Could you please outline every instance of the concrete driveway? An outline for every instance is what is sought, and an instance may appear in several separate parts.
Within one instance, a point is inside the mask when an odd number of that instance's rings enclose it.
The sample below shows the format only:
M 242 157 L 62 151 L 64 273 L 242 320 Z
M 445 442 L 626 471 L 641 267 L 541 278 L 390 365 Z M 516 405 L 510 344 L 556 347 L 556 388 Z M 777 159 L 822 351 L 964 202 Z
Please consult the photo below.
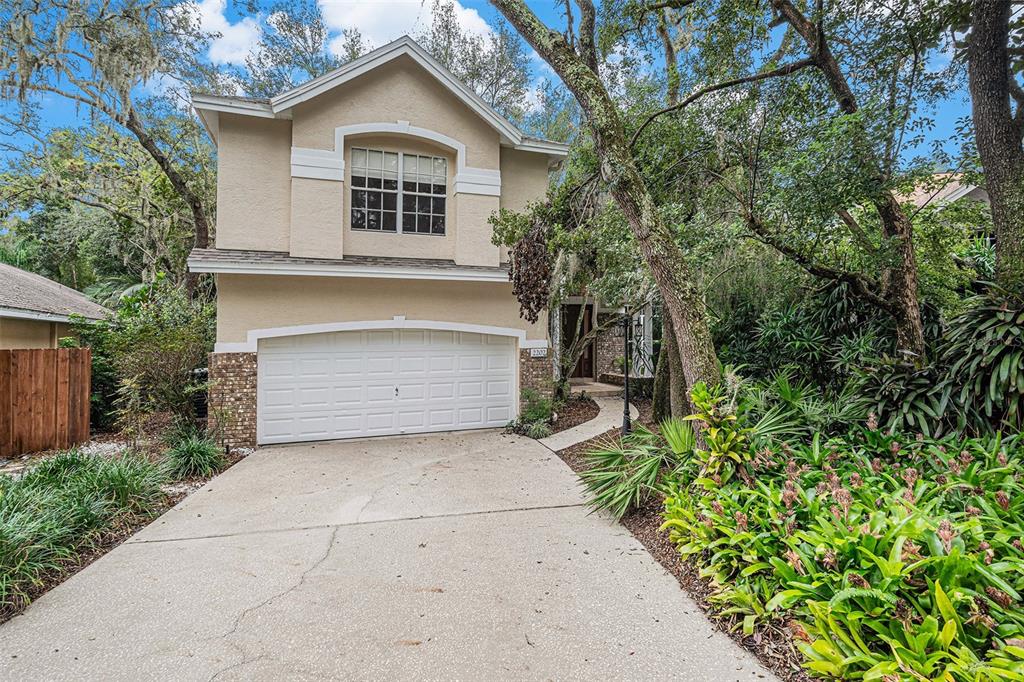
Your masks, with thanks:
M 754 658 L 710 626 L 677 584 L 625 529 L 583 508 L 574 475 L 553 453 L 532 440 L 488 431 L 266 448 L 258 451 L 201 489 L 128 541 L 34 603 L 25 614 L 0 627 L 0 679 L 389 679 L 636 679 L 743 680 L 773 678 Z

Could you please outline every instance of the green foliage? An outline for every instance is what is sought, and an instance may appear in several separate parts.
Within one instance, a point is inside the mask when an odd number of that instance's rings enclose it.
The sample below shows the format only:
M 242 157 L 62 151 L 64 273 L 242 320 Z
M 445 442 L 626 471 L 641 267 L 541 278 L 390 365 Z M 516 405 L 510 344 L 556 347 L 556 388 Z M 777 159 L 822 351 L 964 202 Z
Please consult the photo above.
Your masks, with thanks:
M 166 481 L 163 471 L 143 456 L 128 453 L 112 458 L 85 454 L 72 450 L 37 464 L 18 478 L 0 476 L 0 609 L 9 609 L 27 601 L 31 592 L 46 576 L 67 566 L 97 541 L 103 533 L 125 522 L 153 512 L 165 498 L 160 486 Z
M 170 475 L 177 479 L 200 478 L 208 477 L 216 473 L 225 467 L 227 463 L 224 453 L 215 442 L 201 434 L 193 433 L 180 438 L 170 446 L 164 455 Z
M 555 406 L 554 400 L 549 395 L 543 395 L 535 389 L 525 388 L 522 392 L 520 416 L 506 427 L 508 431 L 521 434 L 536 439 L 544 438 L 551 434 L 551 422 L 554 414 Z
M 758 623 L 786 620 L 812 673 L 833 679 L 949 680 L 1020 679 L 1024 672 L 1024 612 L 1019 601 L 1024 585 L 1024 548 L 1020 543 L 1023 490 L 1015 475 L 1024 457 L 1024 444 L 1017 438 L 945 439 L 908 438 L 868 428 L 854 428 L 845 436 L 826 439 L 817 435 L 787 443 L 763 442 L 732 460 L 741 473 L 709 486 L 701 460 L 682 461 L 669 481 L 663 524 L 683 556 L 697 564 L 714 589 L 711 601 L 719 614 L 750 635 Z M 745 436 L 738 421 L 717 419 L 718 442 L 739 443 Z
M 994 289 L 987 294 L 974 299 L 968 309 L 951 321 L 941 358 L 942 363 L 947 369 L 946 389 L 953 393 L 960 412 L 958 426 L 962 429 L 982 424 L 1019 431 L 1024 427 L 1024 300 L 1018 295 Z
M 529 388 L 523 390 L 522 395 L 525 404 L 521 412 L 521 418 L 527 422 L 539 422 L 537 421 L 549 422 L 553 416 L 554 406 L 553 400 L 548 396 L 542 395 L 537 391 Z
M 918 431 L 927 436 L 939 436 L 946 430 L 946 418 L 949 405 L 949 389 L 943 383 L 934 366 L 917 367 L 913 362 L 887 358 L 883 358 L 864 368 L 856 385 L 860 396 L 868 401 L 872 413 L 878 419 L 881 426 L 890 432 L 909 432 Z
M 195 391 L 203 389 L 193 370 L 205 366 L 207 354 L 212 350 L 215 333 L 215 306 L 203 296 L 192 297 L 186 289 L 160 278 L 154 285 L 145 287 L 124 298 L 112 317 L 94 324 L 75 324 L 75 330 L 84 345 L 92 347 L 94 369 L 101 380 L 93 386 L 93 406 L 100 424 L 109 424 L 118 417 L 121 426 L 137 433 L 147 415 L 165 411 L 185 420 L 192 416 L 192 399 Z
M 620 518 L 650 499 L 659 489 L 664 472 L 672 470 L 682 458 L 690 454 L 693 446 L 693 435 L 687 424 L 677 421 L 669 421 L 662 425 L 662 430 L 671 434 L 675 448 L 665 448 L 662 441 L 657 435 L 640 426 L 620 440 L 605 439 L 586 455 L 588 468 L 579 475 L 587 491 L 588 504 L 596 509 L 607 511 L 616 518 Z

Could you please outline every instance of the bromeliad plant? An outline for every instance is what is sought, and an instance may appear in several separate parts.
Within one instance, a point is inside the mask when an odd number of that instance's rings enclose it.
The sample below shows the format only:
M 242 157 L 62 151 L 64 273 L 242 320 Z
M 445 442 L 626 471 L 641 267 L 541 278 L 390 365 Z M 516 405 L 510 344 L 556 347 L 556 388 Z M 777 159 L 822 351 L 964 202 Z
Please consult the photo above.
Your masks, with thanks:
M 1024 491 L 1017 479 L 1024 448 L 1020 438 L 954 439 L 905 438 L 882 432 L 873 424 L 828 441 L 817 435 L 797 443 L 775 445 L 765 441 L 732 464 L 747 471 L 711 487 L 701 475 L 705 464 L 694 462 L 677 468 L 665 503 L 664 524 L 683 556 L 695 562 L 714 587 L 713 603 L 748 634 L 762 621 L 786 621 L 812 673 L 834 679 L 899 680 L 1024 680 L 1024 526 Z M 717 434 L 717 442 L 741 442 L 741 434 Z M 718 428 L 728 431 L 732 422 L 723 422 Z

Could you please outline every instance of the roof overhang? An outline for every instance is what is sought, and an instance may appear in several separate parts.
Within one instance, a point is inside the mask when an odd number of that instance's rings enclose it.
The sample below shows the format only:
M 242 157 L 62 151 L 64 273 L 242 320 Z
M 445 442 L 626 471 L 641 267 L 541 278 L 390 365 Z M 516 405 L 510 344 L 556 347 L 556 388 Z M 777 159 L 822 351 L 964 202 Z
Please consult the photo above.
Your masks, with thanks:
M 508 270 L 503 267 L 433 266 L 419 264 L 413 265 L 348 263 L 344 260 L 333 260 L 325 259 L 313 260 L 300 258 L 269 260 L 257 262 L 247 256 L 232 258 L 229 254 L 219 253 L 214 257 L 194 252 L 187 260 L 189 270 L 197 273 L 338 277 L 485 282 L 508 282 Z
M 13 308 L 0 306 L 0 318 L 9 318 L 30 320 L 48 322 L 57 322 L 68 323 L 72 321 L 72 316 L 17 308 Z M 89 322 L 94 322 L 97 318 L 88 318 L 82 317 Z
M 404 36 L 336 69 L 266 101 L 261 101 L 238 97 L 192 93 L 192 105 L 207 131 L 216 142 L 219 129 L 219 114 L 224 113 L 275 119 L 290 119 L 292 108 L 403 56 L 407 56 L 415 61 L 455 96 L 498 132 L 502 145 L 525 151 L 542 153 L 561 158 L 568 154 L 568 144 L 528 138 L 514 125 L 441 65 L 410 37 Z

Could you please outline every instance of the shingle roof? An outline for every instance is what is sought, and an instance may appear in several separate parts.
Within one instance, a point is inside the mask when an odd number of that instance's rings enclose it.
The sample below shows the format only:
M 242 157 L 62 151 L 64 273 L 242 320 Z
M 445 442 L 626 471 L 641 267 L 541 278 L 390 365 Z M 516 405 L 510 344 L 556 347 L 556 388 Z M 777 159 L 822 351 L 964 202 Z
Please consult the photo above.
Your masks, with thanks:
M 109 311 L 77 291 L 41 276 L 6 264 L 0 264 L 0 317 L 4 316 L 3 309 L 9 309 L 45 315 L 66 317 L 72 315 L 79 315 L 88 319 L 100 319 L 106 316 Z

